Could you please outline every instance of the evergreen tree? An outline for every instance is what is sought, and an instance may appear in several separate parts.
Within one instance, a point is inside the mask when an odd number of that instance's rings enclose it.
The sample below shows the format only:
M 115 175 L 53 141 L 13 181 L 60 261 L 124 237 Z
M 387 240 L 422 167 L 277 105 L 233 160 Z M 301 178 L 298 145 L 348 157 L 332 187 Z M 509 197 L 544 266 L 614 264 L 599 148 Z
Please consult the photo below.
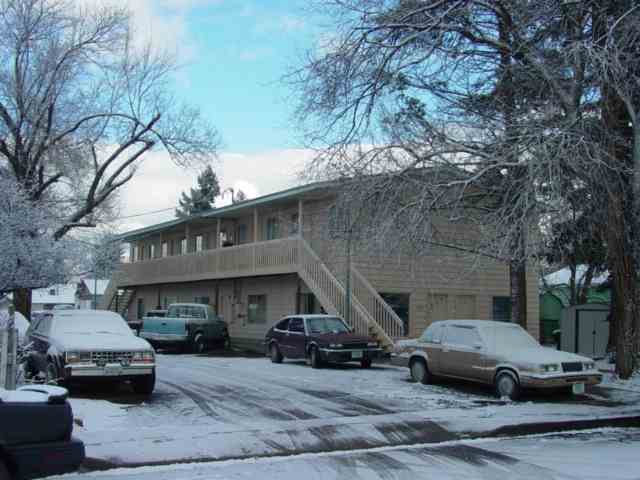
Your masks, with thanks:
M 246 194 L 241 190 L 238 190 L 235 194 L 233 198 L 233 203 L 237 203 L 242 202 L 248 199 Z
M 176 215 L 179 217 L 185 217 L 203 212 L 211 209 L 215 199 L 220 193 L 220 189 L 218 179 L 211 166 L 207 166 L 197 177 L 197 188 L 190 188 L 190 194 L 183 192 L 179 201 L 179 208 L 176 209 Z

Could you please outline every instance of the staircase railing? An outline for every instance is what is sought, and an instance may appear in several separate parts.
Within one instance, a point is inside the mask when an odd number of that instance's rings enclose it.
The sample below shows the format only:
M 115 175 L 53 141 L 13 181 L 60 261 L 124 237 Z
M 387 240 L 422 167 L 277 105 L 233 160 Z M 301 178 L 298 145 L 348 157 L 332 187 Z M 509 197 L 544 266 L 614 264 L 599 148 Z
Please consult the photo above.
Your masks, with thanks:
M 300 239 L 300 275 L 323 305 L 329 306 L 329 313 L 339 315 L 346 319 L 347 308 L 349 309 L 349 319 L 356 332 L 364 335 L 375 334 L 386 346 L 394 342 L 388 334 L 373 318 L 355 295 L 352 295 L 349 307 L 347 307 L 347 298 L 346 291 L 342 285 L 304 239 Z
M 402 320 L 356 268 L 351 266 L 351 285 L 352 293 L 373 318 L 376 323 L 392 338 L 402 337 L 406 335 L 404 324 Z

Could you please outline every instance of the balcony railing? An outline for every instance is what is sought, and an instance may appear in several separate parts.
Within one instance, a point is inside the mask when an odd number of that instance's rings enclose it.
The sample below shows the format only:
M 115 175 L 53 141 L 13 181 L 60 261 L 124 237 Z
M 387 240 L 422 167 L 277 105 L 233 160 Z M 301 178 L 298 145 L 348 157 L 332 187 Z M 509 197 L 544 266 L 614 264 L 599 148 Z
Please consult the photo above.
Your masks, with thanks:
M 258 275 L 293 273 L 298 270 L 298 238 L 288 238 L 202 251 L 188 254 L 154 259 L 121 265 L 122 275 L 119 279 L 119 286 L 128 286 L 156 284 Z

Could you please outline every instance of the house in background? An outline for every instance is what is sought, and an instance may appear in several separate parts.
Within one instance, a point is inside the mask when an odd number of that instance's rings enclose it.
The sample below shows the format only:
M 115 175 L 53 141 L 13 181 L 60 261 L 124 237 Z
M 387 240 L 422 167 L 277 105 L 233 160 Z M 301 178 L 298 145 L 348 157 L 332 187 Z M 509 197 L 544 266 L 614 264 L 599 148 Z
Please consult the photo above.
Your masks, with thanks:
M 83 278 L 78 282 L 75 297 L 75 302 L 76 308 L 85 309 L 91 309 L 98 308 L 103 302 L 103 297 L 109 283 L 109 279 Z
M 561 328 L 561 321 L 567 310 L 571 307 L 570 268 L 564 268 L 543 277 L 540 298 L 540 320 L 541 342 L 549 344 L 556 344 L 553 332 Z M 585 305 L 600 305 L 609 306 L 611 299 L 611 293 L 608 283 L 609 274 L 607 272 L 594 277 L 589 288 L 587 288 Z M 583 284 L 586 265 L 578 265 L 576 269 L 576 285 L 581 288 Z M 595 309 L 599 312 L 603 309 Z
M 76 300 L 76 283 L 70 283 L 68 284 L 59 284 L 44 288 L 36 289 L 32 291 L 31 311 L 47 310 L 51 310 L 55 308 L 75 308 Z
M 325 312 L 342 316 L 359 332 L 374 334 L 383 345 L 389 345 L 397 338 L 420 335 L 432 321 L 444 319 L 488 319 L 509 320 L 510 305 L 508 265 L 496 260 L 469 256 L 457 250 L 438 246 L 419 256 L 377 253 L 356 242 L 351 243 L 351 255 L 346 255 L 348 242 L 329 236 L 330 221 L 337 194 L 334 184 L 323 182 L 293 188 L 212 210 L 196 216 L 174 220 L 127 233 L 121 237 L 130 246 L 130 261 L 123 264 L 106 292 L 103 307 L 118 311 L 131 321 L 141 318 L 149 309 L 162 308 L 174 302 L 197 302 L 211 304 L 229 325 L 230 335 L 234 346 L 262 351 L 265 332 L 284 315 Z M 536 272 L 531 268 L 527 276 L 527 328 L 534 337 L 539 337 L 538 289 Z M 473 240 L 473 226 L 453 223 L 438 219 L 440 231 L 458 239 Z M 346 292 L 347 282 L 350 286 L 350 297 Z

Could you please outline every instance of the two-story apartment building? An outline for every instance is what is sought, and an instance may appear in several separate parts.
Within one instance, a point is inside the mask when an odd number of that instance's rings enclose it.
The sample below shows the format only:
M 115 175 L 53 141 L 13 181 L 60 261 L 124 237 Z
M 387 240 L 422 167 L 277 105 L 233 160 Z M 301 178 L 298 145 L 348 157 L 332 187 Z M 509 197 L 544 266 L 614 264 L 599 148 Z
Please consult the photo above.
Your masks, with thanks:
M 509 286 L 507 265 L 488 258 L 470 258 L 453 249 L 437 248 L 418 256 L 412 255 L 372 253 L 357 242 L 351 244 L 351 255 L 346 255 L 346 242 L 328 235 L 329 216 L 336 199 L 335 188 L 329 183 L 314 183 L 215 209 L 200 215 L 171 221 L 127 233 L 122 239 L 130 244 L 130 263 L 124 263 L 105 295 L 104 307 L 120 311 L 131 320 L 142 317 L 146 310 L 165 307 L 172 302 L 201 302 L 211 304 L 228 323 L 233 344 L 246 348 L 261 349 L 265 332 L 283 315 L 324 312 L 346 316 L 358 332 L 374 332 L 382 342 L 388 344 L 395 338 L 419 335 L 433 320 L 470 318 L 507 320 L 509 315 Z M 535 272 L 528 273 L 528 330 L 537 338 L 539 333 L 537 284 Z M 345 290 L 348 264 L 350 295 Z

